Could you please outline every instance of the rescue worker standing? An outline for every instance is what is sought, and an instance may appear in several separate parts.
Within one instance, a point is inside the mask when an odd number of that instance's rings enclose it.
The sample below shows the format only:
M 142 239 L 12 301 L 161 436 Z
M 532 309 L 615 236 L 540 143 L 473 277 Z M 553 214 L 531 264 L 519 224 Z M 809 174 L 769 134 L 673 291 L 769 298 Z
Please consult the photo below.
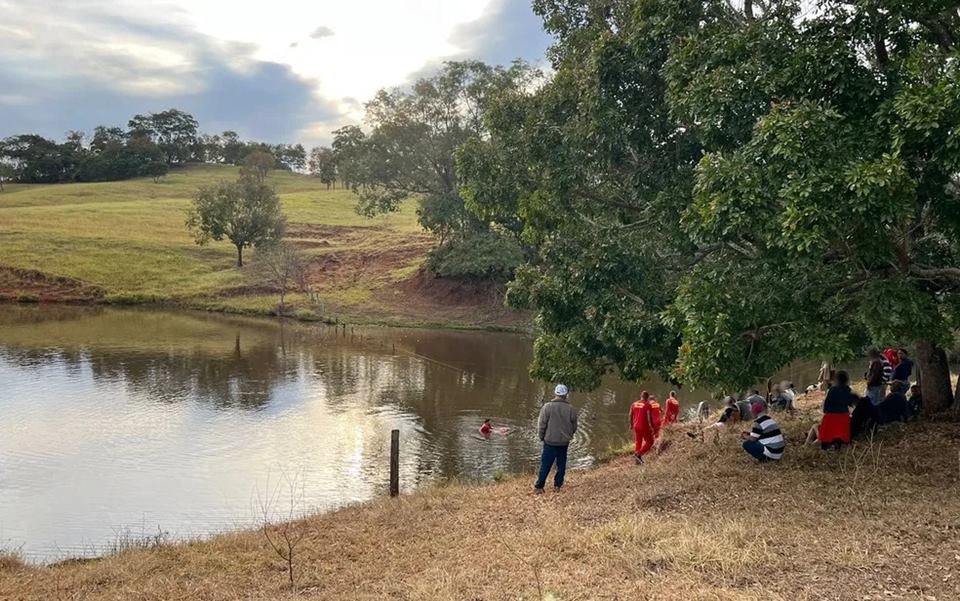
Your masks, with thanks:
M 635 457 L 638 464 L 643 464 L 643 455 L 647 453 L 654 444 L 656 429 L 648 391 L 641 391 L 640 399 L 632 404 L 629 415 L 629 424 L 635 435 Z

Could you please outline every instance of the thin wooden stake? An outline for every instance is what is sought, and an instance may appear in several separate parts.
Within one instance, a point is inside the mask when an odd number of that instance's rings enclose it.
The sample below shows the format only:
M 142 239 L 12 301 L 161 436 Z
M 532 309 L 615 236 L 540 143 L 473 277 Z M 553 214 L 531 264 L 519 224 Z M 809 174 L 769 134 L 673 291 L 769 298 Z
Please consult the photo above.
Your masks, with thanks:
M 390 496 L 395 497 L 399 495 L 399 438 L 400 432 L 397 428 L 391 431 L 390 471 Z

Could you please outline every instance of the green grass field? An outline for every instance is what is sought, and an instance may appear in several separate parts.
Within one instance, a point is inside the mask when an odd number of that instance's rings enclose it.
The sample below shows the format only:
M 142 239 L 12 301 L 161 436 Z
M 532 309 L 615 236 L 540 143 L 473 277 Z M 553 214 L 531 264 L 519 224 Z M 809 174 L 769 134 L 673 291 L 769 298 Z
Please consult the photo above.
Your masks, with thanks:
M 185 211 L 199 186 L 237 178 L 235 167 L 197 166 L 173 171 L 158 184 L 147 178 L 120 182 L 50 185 L 9 185 L 0 196 L 0 270 L 35 270 L 50 278 L 69 278 L 96 289 L 99 297 L 108 302 L 162 301 L 191 307 L 255 313 L 270 313 L 278 302 L 274 295 L 256 290 L 258 279 L 256 253 L 250 251 L 248 265 L 242 270 L 235 268 L 235 249 L 226 241 L 198 247 L 184 225 Z M 315 263 L 330 254 L 343 271 L 349 271 L 342 256 L 373 250 L 383 253 L 394 252 L 403 262 L 384 261 L 374 269 L 366 269 L 362 277 L 327 279 L 319 272 L 317 286 L 330 307 L 358 315 L 378 308 L 370 303 L 377 290 L 416 271 L 430 242 L 417 225 L 414 204 L 409 202 L 399 213 L 370 220 L 354 213 L 354 194 L 344 189 L 329 190 L 314 178 L 276 170 L 267 179 L 280 195 L 292 238 Z M 36 294 L 35 283 L 8 275 L 0 284 L 0 292 L 6 299 L 60 300 L 53 285 Z

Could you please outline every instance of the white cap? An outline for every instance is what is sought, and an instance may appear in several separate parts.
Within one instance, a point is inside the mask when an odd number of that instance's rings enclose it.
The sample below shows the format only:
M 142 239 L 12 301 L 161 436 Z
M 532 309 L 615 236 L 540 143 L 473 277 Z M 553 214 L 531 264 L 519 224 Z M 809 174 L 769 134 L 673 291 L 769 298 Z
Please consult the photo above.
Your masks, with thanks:
M 558 384 L 555 389 L 555 396 L 566 396 L 569 392 L 567 387 L 563 384 Z

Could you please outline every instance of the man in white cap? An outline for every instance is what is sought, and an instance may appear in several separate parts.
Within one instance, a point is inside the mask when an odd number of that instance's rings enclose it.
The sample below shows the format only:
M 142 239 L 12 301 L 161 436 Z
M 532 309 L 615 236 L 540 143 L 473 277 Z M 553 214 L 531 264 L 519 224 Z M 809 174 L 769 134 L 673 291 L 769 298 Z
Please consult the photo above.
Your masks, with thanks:
M 577 428 L 577 413 L 568 400 L 569 389 L 563 384 L 558 384 L 555 389 L 555 397 L 541 408 L 539 419 L 539 436 L 543 444 L 543 448 L 539 476 L 535 486 L 535 491 L 538 495 L 543 493 L 547 477 L 554 463 L 556 463 L 556 469 L 554 477 L 554 490 L 559 491 L 563 484 L 566 466 L 568 446 Z

